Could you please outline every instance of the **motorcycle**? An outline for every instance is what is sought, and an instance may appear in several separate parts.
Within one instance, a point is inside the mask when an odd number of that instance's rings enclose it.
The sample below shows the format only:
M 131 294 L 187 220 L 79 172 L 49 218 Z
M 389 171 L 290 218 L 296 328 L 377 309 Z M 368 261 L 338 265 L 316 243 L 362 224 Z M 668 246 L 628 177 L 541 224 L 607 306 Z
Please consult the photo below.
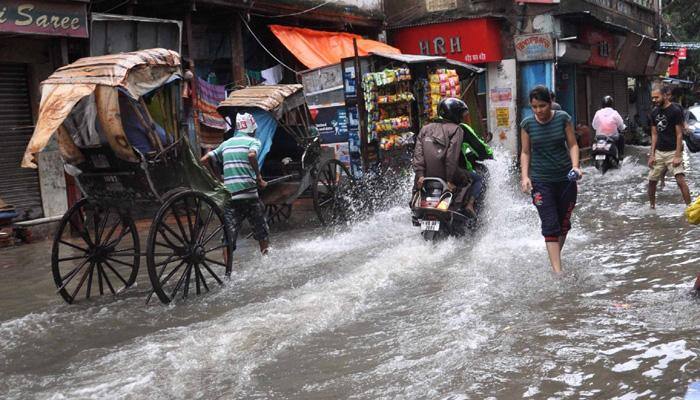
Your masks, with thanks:
M 616 140 L 612 137 L 604 135 L 597 135 L 591 149 L 591 156 L 593 160 L 595 168 L 605 174 L 609 169 L 618 168 L 621 160 Z
M 447 189 L 448 185 L 443 179 L 435 177 L 425 177 L 420 189 L 414 193 L 411 204 L 412 216 L 414 226 L 420 226 L 422 237 L 427 241 L 435 241 L 450 236 L 462 236 L 469 230 L 476 229 L 476 220 L 457 209 L 458 205 L 453 202 L 454 194 Z

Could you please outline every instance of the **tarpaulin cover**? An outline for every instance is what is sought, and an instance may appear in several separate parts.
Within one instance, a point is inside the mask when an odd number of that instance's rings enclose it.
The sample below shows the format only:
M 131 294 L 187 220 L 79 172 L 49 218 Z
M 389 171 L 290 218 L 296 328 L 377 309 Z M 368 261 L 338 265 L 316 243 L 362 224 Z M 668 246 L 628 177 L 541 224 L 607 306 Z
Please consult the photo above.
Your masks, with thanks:
M 251 109 L 250 112 L 254 117 L 258 127 L 256 131 L 256 138 L 260 140 L 261 144 L 261 149 L 258 155 L 258 163 L 261 169 L 262 167 L 266 156 L 270 150 L 274 136 L 278 126 L 277 121 L 271 113 L 260 109 Z
M 270 25 L 270 29 L 283 44 L 293 54 L 305 65 L 311 69 L 339 63 L 341 59 L 354 56 L 353 39 L 357 39 L 358 54 L 363 57 L 373 52 L 380 53 L 401 54 L 400 50 L 384 43 L 363 38 L 359 35 L 341 32 L 331 32 L 277 25 Z
M 83 98 L 90 95 L 100 87 L 122 87 L 135 99 L 163 85 L 175 76 L 180 76 L 180 55 L 174 51 L 163 49 L 152 49 L 133 52 L 82 58 L 71 64 L 60 68 L 42 83 L 42 93 L 37 123 L 32 137 L 26 149 L 22 162 L 23 167 L 36 168 L 34 154 L 44 149 L 51 137 L 58 129 L 77 103 Z

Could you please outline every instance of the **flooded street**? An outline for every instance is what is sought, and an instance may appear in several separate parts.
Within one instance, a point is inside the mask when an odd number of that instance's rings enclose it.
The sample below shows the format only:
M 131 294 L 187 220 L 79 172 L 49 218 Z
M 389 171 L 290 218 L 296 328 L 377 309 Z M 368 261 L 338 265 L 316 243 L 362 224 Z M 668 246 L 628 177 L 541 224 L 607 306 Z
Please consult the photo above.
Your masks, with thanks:
M 351 227 L 331 232 L 319 229 L 288 232 L 273 237 L 274 253 L 261 260 L 249 239 L 244 241 L 232 280 L 223 290 L 168 306 L 143 303 L 150 284 L 144 266 L 136 287 L 114 299 L 109 296 L 69 307 L 56 293 L 50 274 L 50 245 L 40 244 L 1 250 L 0 264 L 0 397 L 8 399 L 193 399 L 346 399 L 623 398 L 683 398 L 690 382 L 700 379 L 700 301 L 687 295 L 700 268 L 700 230 L 684 221 L 680 194 L 672 177 L 658 198 L 657 211 L 647 206 L 645 148 L 631 148 L 622 168 L 601 176 L 592 167 L 585 168 L 572 233 L 564 251 L 564 277 L 554 277 L 550 270 L 536 212 L 526 195 L 520 194 L 505 154 L 490 165 L 491 177 L 484 228 L 473 237 L 448 240 L 435 245 L 424 242 L 411 223 L 406 201 Z M 695 196 L 700 188 L 700 155 L 688 157 L 690 190 Z

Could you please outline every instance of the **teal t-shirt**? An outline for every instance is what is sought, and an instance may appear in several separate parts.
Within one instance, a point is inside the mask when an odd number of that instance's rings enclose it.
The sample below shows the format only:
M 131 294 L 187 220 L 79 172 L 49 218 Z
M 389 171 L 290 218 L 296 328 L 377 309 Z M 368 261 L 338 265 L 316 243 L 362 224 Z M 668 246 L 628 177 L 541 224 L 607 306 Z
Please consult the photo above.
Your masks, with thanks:
M 255 172 L 248 159 L 248 153 L 252 150 L 256 152 L 260 151 L 261 144 L 259 140 L 244 133 L 237 131 L 232 138 L 225 141 L 216 149 L 211 152 L 211 155 L 217 158 L 223 165 L 224 184 L 229 192 L 234 193 L 240 192 L 250 188 L 252 197 L 257 197 L 257 191 L 251 189 L 257 188 L 257 181 Z
M 571 121 L 570 115 L 563 111 L 557 110 L 550 121 L 543 124 L 538 122 L 533 115 L 522 120 L 521 127 L 529 136 L 531 145 L 530 154 L 530 178 L 536 182 L 558 182 L 567 181 L 567 173 L 573 168 L 566 140 L 565 126 Z

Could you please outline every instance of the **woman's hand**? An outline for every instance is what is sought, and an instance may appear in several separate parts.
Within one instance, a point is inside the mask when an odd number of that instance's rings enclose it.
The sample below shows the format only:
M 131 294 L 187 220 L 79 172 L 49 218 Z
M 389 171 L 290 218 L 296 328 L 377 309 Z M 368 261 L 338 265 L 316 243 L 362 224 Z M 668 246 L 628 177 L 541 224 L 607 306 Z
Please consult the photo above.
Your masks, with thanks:
M 572 170 L 574 170 L 578 175 L 578 180 L 582 179 L 583 175 L 583 173 L 580 167 L 573 167 Z
M 528 194 L 531 193 L 532 189 L 532 184 L 530 178 L 526 177 L 522 177 L 524 178 L 521 178 L 521 189 L 523 192 Z

